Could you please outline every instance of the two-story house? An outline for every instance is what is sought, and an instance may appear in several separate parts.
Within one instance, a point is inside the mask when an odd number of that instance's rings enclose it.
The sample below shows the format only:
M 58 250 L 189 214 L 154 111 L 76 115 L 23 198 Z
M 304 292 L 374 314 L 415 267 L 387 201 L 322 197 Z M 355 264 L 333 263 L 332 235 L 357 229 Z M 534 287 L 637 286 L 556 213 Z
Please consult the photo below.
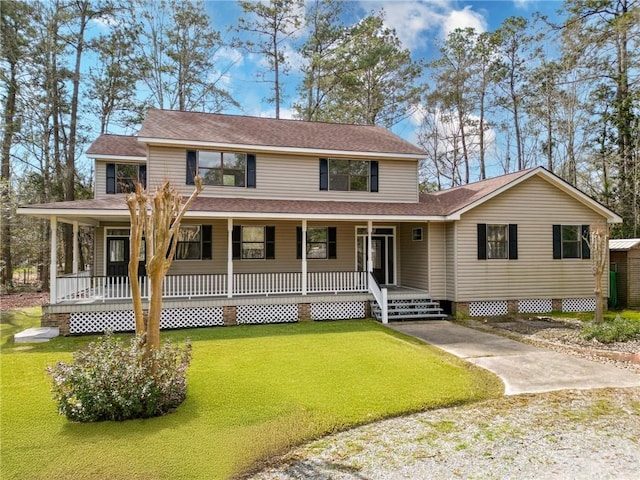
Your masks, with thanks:
M 296 321 L 303 319 L 338 319 L 374 316 L 385 322 L 390 318 L 441 318 L 440 306 L 449 312 L 473 315 L 497 315 L 512 312 L 540 313 L 555 310 L 588 310 L 594 308 L 593 281 L 586 234 L 592 224 L 621 222 L 617 215 L 545 169 L 539 167 L 435 193 L 419 194 L 418 169 L 425 152 L 383 128 L 174 111 L 151 110 L 136 137 L 101 135 L 86 152 L 95 162 L 95 199 L 25 206 L 18 213 L 49 218 L 53 234 L 59 222 L 95 226 L 94 264 L 91 271 L 81 272 L 74 261 L 74 275 L 57 276 L 56 235 L 52 235 L 51 303 L 44 307 L 46 325 L 59 325 L 63 333 L 134 329 L 127 269 L 129 257 L 129 217 L 124 198 L 138 180 L 151 190 L 168 179 L 185 197 L 192 193 L 195 174 L 201 175 L 205 187 L 182 222 L 174 261 L 164 284 L 163 328 Z

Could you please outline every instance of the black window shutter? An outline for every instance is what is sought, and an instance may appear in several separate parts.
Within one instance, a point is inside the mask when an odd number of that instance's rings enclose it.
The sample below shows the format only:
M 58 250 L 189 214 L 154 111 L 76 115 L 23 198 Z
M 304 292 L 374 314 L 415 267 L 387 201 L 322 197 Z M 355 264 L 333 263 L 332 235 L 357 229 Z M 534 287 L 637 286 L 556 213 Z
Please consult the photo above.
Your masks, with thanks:
M 196 151 L 186 151 L 186 185 L 195 185 L 194 178 L 196 175 L 196 159 L 197 155 Z
M 477 256 L 478 260 L 483 260 L 487 259 L 487 241 L 486 224 L 477 224 Z
M 590 248 L 589 244 L 590 238 L 590 225 L 582 225 L 581 229 L 582 241 L 582 259 L 590 259 Z
M 253 154 L 248 154 L 247 157 L 247 188 L 256 188 L 256 156 Z
M 232 259 L 241 259 L 242 253 L 242 233 L 241 226 L 237 225 L 233 226 L 232 235 Z
M 321 158 L 319 162 L 320 174 L 319 185 L 320 183 L 320 190 L 328 190 L 328 159 Z
M 562 246 L 561 229 L 561 225 L 553 225 L 553 259 L 562 259 Z
M 328 259 L 337 259 L 337 231 L 336 227 L 328 227 Z
M 370 192 L 378 192 L 379 186 L 379 180 L 378 182 L 379 174 L 378 176 L 379 168 L 378 161 L 370 161 Z
M 208 260 L 212 259 L 212 225 L 203 225 L 201 230 L 202 246 L 202 260 Z
M 115 164 L 111 163 L 106 165 L 106 194 L 116 194 L 115 169 Z
M 275 226 L 265 226 L 265 247 L 266 259 L 275 259 Z
M 144 189 L 146 189 L 147 179 L 147 169 L 146 165 L 139 165 L 138 179 Z
M 508 239 L 509 242 L 508 247 L 508 258 L 513 260 L 518 259 L 518 249 L 517 228 L 517 224 L 509 224 Z
M 298 226 L 299 227 L 296 227 L 296 256 L 297 260 L 302 258 L 302 227 Z

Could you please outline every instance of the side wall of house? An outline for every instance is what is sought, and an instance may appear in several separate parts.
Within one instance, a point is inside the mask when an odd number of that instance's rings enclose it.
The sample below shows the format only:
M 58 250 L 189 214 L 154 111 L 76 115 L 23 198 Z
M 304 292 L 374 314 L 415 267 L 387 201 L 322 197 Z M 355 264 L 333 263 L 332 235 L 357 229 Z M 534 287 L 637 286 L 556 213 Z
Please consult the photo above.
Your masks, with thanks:
M 458 269 L 457 258 L 457 251 L 456 247 L 457 239 L 457 224 L 452 222 L 445 224 L 445 238 L 446 260 L 446 265 L 445 280 L 446 290 L 444 299 L 449 300 L 456 300 L 456 277 Z
M 456 302 L 486 300 L 593 298 L 594 280 L 591 270 L 591 261 L 587 259 L 553 259 L 552 224 L 569 225 L 595 224 L 604 220 L 597 213 L 539 177 L 533 177 L 464 214 L 457 224 Z M 518 224 L 518 260 L 491 259 L 487 260 L 477 260 L 477 227 L 478 223 L 495 224 Z M 604 291 L 608 293 L 608 274 L 605 279 Z
M 405 160 L 379 160 L 379 192 L 355 192 L 319 191 L 319 158 L 296 155 L 257 154 L 256 165 L 256 188 L 251 188 L 216 186 L 205 186 L 201 196 L 260 198 L 295 200 L 295 199 L 345 201 L 366 201 L 413 202 L 418 201 L 417 180 L 417 161 Z M 186 183 L 186 149 L 149 146 L 149 159 L 148 184 L 152 186 L 160 184 L 169 179 L 183 195 L 189 195 L 194 188 Z
M 424 223 L 407 223 L 399 226 L 396 233 L 398 245 L 397 246 L 399 263 L 398 276 L 398 283 L 404 286 L 427 290 L 429 289 L 429 265 L 428 246 L 429 248 L 428 224 Z M 418 228 L 422 229 L 422 240 L 413 240 L 413 230 Z
M 428 247 L 429 251 L 429 292 L 434 299 L 444 300 L 447 299 L 447 256 L 446 233 L 446 223 L 431 222 L 428 229 L 429 233 L 428 237 L 429 241 Z

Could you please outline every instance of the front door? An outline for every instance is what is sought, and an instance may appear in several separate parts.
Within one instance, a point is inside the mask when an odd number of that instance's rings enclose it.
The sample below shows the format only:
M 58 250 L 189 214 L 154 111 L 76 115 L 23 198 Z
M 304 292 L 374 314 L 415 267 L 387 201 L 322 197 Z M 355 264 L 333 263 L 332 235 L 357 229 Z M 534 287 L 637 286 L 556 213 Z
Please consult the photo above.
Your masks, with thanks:
M 374 229 L 374 234 L 371 238 L 372 242 L 371 246 L 373 274 L 377 281 L 381 285 L 395 285 L 394 271 L 394 259 L 395 257 L 393 229 L 389 228 Z M 368 237 L 359 233 L 357 240 L 358 244 L 358 270 L 365 271 L 367 267 L 368 253 L 367 245 Z
M 107 268 L 106 272 L 108 277 L 127 276 L 128 274 L 128 266 L 130 254 L 129 243 L 129 237 L 107 237 Z
M 108 277 L 128 276 L 128 265 L 130 257 L 130 241 L 129 237 L 107 237 L 107 258 L 106 273 Z M 144 240 L 141 243 L 140 261 L 138 271 L 138 276 L 146 276 L 145 257 L 144 247 L 145 245 Z

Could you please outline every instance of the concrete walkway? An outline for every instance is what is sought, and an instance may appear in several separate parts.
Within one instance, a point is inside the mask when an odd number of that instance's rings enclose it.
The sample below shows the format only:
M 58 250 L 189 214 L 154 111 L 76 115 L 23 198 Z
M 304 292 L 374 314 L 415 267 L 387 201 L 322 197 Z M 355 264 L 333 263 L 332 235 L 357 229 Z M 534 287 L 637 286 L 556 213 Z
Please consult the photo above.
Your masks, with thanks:
M 505 395 L 512 395 L 570 389 L 584 389 L 614 387 L 640 387 L 640 375 L 620 368 L 529 345 L 500 336 L 483 332 L 446 321 L 426 321 L 418 323 L 396 323 L 388 325 L 392 329 L 418 338 L 494 373 L 502 379 L 505 385 Z

